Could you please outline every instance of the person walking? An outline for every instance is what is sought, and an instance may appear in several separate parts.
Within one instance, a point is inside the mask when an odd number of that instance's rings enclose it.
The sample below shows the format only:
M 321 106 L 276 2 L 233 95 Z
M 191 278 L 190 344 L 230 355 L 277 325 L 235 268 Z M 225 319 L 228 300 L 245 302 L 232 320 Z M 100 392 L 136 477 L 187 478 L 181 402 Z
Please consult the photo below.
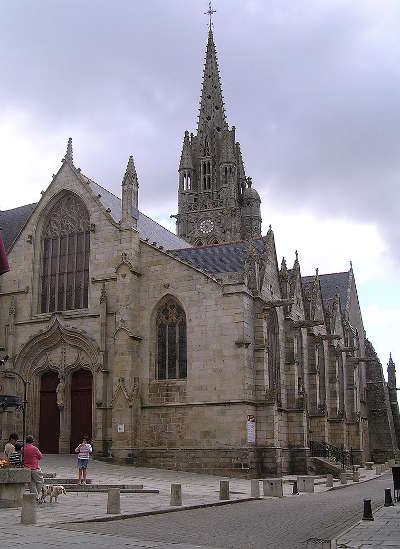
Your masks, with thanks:
M 24 449 L 24 467 L 31 470 L 30 493 L 36 494 L 36 499 L 39 504 L 41 489 L 44 482 L 43 475 L 38 462 L 42 459 L 42 454 L 38 448 L 33 445 L 34 439 L 30 434 L 26 438 L 26 443 Z
M 10 456 L 15 450 L 15 445 L 17 442 L 18 438 L 18 434 L 16 433 L 11 433 L 9 437 L 8 441 L 5 446 L 4 453 L 4 457 L 8 460 Z
M 89 456 L 92 452 L 92 447 L 89 443 L 86 436 L 84 436 L 81 444 L 78 445 L 75 451 L 78 455 L 77 463 L 78 467 L 78 478 L 79 484 L 86 484 L 86 479 Z

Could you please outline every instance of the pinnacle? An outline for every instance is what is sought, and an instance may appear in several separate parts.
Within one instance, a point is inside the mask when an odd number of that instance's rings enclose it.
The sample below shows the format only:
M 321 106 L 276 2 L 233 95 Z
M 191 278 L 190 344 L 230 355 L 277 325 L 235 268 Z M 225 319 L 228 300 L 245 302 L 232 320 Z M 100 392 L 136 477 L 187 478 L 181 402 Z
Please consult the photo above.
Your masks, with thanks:
M 133 157 L 131 154 L 129 157 L 127 166 L 123 180 L 123 184 L 126 182 L 127 178 L 132 179 L 137 179 L 137 175 L 134 163 Z
M 71 136 L 68 140 L 66 153 L 64 159 L 66 161 L 73 165 L 73 153 L 72 140 Z

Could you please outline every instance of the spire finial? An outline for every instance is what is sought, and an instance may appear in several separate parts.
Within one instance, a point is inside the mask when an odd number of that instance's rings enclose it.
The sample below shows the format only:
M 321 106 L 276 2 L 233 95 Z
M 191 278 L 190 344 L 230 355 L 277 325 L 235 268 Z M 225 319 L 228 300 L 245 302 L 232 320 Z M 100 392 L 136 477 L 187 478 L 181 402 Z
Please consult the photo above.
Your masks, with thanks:
M 64 159 L 72 164 L 73 164 L 73 149 L 72 144 L 72 140 L 71 136 L 68 140 L 66 154 L 64 158 Z
M 209 7 L 208 11 L 203 14 L 208 15 L 209 15 L 209 31 L 213 30 L 212 29 L 212 15 L 217 11 L 213 9 L 212 5 L 211 0 L 209 2 Z
M 295 261 L 298 261 L 298 250 L 295 250 Z

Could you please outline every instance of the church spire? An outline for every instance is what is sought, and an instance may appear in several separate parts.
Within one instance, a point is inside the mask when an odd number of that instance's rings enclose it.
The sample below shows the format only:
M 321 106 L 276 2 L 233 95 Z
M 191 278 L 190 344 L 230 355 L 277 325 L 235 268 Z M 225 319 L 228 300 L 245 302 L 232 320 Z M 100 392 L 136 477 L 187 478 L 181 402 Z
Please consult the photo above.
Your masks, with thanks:
M 220 131 L 228 129 L 225 113 L 221 83 L 219 74 L 216 50 L 211 25 L 208 34 L 208 40 L 204 68 L 198 125 L 198 134 L 204 132 L 208 129 Z
M 137 175 L 132 155 L 130 156 L 128 162 L 126 170 L 122 182 L 122 198 L 121 221 L 121 225 L 125 228 L 133 226 L 136 226 L 138 215 L 138 187 L 139 187 Z
M 71 136 L 68 140 L 66 153 L 64 159 L 66 161 L 73 165 L 73 153 L 72 140 Z

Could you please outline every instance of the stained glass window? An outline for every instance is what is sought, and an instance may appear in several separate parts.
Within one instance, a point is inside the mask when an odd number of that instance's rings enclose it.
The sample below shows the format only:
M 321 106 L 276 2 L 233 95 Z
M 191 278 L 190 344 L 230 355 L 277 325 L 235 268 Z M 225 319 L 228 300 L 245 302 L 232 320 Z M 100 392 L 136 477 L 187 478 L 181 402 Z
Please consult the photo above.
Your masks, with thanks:
M 183 379 L 187 377 L 187 349 L 186 326 L 186 318 L 183 309 L 178 305 L 174 299 L 170 298 L 161 308 L 157 316 L 157 372 L 156 374 L 158 379 Z
M 65 193 L 53 207 L 49 214 L 43 231 L 42 242 L 42 262 L 40 312 L 49 312 L 84 308 L 88 306 L 89 263 L 90 245 L 90 226 L 89 215 L 86 208 L 78 197 L 71 193 Z

